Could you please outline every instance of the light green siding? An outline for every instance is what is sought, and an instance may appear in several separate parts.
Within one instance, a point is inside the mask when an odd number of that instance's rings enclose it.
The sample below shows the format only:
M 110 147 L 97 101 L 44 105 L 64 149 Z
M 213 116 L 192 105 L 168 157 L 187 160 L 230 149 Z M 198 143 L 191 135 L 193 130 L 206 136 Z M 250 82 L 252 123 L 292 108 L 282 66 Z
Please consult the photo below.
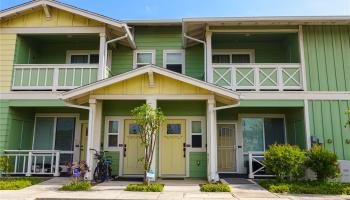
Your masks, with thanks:
M 309 90 L 318 91 L 350 91 L 350 77 L 349 79 L 350 71 L 350 26 L 303 26 L 305 55 L 305 62 L 307 74 L 307 84 Z
M 190 178 L 205 178 L 207 175 L 207 153 L 205 152 L 190 152 L 189 155 L 190 156 L 189 161 L 189 172 Z
M 140 50 L 144 49 L 156 51 L 156 65 L 163 67 L 163 50 L 169 50 L 182 49 L 182 31 L 180 26 L 176 26 L 170 27 L 166 26 L 162 27 L 155 27 L 149 26 L 145 27 L 139 26 L 141 27 L 135 27 L 135 41 L 137 45 L 137 49 Z M 185 64 L 186 68 L 185 71 L 187 75 L 200 79 L 203 79 L 204 75 L 204 54 L 202 45 L 197 45 L 186 49 L 185 56 Z M 113 50 L 112 61 L 112 74 L 120 74 L 132 70 L 133 64 L 133 50 L 127 47 L 120 45 L 116 45 L 118 46 Z
M 119 166 L 120 152 L 118 151 L 111 151 L 106 153 L 106 156 L 112 160 L 112 175 L 119 175 Z
M 206 114 L 206 102 L 204 101 L 196 101 L 186 100 L 180 101 L 172 100 L 169 100 L 165 101 L 158 101 L 157 104 L 159 108 L 161 108 L 165 116 L 205 116 Z
M 323 140 L 325 148 L 336 153 L 339 159 L 343 159 L 350 160 L 350 144 L 346 144 L 346 139 L 350 139 L 350 127 L 344 127 L 347 119 L 347 115 L 345 114 L 345 110 L 350 107 L 350 101 L 343 101 L 315 100 L 309 102 L 310 131 L 312 135 L 316 136 L 322 140 Z

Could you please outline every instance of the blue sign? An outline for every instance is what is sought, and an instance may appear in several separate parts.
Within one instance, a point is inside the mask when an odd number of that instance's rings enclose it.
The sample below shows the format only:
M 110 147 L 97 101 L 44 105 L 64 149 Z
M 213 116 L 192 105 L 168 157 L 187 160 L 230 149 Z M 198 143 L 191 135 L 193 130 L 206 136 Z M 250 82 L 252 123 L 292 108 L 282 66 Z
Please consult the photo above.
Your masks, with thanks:
M 74 168 L 73 171 L 73 176 L 75 177 L 79 177 L 80 173 L 80 169 L 78 168 Z

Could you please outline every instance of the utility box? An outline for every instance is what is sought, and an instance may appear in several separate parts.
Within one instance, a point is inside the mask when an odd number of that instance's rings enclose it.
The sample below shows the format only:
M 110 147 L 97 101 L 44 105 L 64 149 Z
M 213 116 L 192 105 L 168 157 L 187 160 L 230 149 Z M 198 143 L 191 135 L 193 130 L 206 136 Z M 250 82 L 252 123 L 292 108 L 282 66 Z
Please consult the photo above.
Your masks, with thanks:
M 350 183 L 350 161 L 346 160 L 338 160 L 340 172 L 341 174 L 340 181 L 346 183 Z

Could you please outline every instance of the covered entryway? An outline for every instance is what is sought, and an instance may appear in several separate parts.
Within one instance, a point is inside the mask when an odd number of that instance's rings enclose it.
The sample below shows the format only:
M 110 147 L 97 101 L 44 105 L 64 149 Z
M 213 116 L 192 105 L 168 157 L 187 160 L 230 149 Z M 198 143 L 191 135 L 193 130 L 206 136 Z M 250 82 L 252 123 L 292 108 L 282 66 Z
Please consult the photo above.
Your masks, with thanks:
M 168 120 L 164 123 L 161 134 L 161 139 L 160 143 L 161 147 L 160 156 L 161 161 L 160 170 L 162 177 L 169 176 L 186 176 L 186 171 L 185 169 L 186 165 L 186 120 L 182 119 L 171 119 L 173 120 Z
M 219 123 L 221 124 L 217 124 L 217 142 L 218 168 L 218 172 L 236 172 L 237 169 L 236 164 L 236 124 L 228 123 Z

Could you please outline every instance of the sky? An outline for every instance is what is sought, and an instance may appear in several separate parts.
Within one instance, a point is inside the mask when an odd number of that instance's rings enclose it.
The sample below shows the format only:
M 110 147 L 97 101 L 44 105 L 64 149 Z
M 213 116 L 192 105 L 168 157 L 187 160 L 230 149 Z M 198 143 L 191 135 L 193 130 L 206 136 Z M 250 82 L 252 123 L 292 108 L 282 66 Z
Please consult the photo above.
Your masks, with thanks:
M 350 0 L 60 0 L 61 2 L 69 4 L 116 19 L 123 20 L 148 19 L 179 19 L 189 17 L 231 17 L 254 16 L 316 16 L 339 15 L 350 15 Z M 0 0 L 0 6 L 1 10 L 10 7 L 29 1 L 27 0 Z

